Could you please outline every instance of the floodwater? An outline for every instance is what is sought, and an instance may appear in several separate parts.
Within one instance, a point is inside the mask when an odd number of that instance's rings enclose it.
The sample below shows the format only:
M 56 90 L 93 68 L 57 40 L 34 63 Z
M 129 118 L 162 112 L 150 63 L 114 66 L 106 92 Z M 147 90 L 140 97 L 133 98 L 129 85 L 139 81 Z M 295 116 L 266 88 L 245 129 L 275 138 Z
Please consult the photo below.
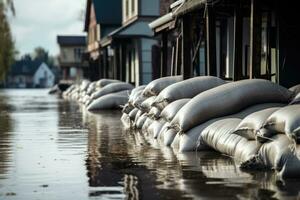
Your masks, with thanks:
M 241 171 L 231 158 L 221 155 L 216 152 L 203 152 L 180 154 L 173 153 L 172 149 L 149 144 L 141 133 L 125 132 L 120 121 L 121 115 L 119 111 L 107 111 L 95 114 L 87 113 L 76 104 L 62 100 L 54 96 L 49 96 L 46 90 L 1 90 L 0 95 L 0 199 L 50 199 L 173 199 L 299 199 L 300 181 L 277 181 L 275 176 L 272 172 L 254 171 Z

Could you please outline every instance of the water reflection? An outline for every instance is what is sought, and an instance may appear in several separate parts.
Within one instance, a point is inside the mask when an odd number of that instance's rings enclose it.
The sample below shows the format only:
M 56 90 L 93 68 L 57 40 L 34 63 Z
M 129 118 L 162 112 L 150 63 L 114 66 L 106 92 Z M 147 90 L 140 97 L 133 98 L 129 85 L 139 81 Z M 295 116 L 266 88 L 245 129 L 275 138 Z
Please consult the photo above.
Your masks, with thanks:
M 4 179 L 6 174 L 8 174 L 9 170 L 9 166 L 10 166 L 8 161 L 10 160 L 12 148 L 11 150 L 11 132 L 10 134 L 12 123 L 11 118 L 9 112 L 10 109 L 7 103 L 9 100 L 6 96 L 0 93 L 0 179 Z

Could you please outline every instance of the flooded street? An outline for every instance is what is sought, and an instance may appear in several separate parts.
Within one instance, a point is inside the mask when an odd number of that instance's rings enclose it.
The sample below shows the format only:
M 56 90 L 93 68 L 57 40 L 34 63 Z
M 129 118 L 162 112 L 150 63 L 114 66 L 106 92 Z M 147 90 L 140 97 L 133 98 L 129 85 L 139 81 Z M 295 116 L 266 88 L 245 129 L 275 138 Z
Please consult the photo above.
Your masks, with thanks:
M 252 171 L 248 172 L 242 172 L 232 159 L 215 152 L 203 152 L 179 154 L 174 153 L 172 149 L 149 143 L 142 133 L 127 132 L 123 130 L 120 118 L 122 114 L 118 111 L 107 111 L 95 114 L 89 113 L 80 108 L 77 104 L 68 102 L 47 94 L 47 90 L 1 90 L 0 95 L 0 199 L 141 199 L 237 199 L 294 199 L 299 198 L 300 181 L 276 181 L 275 175 L 271 172 Z

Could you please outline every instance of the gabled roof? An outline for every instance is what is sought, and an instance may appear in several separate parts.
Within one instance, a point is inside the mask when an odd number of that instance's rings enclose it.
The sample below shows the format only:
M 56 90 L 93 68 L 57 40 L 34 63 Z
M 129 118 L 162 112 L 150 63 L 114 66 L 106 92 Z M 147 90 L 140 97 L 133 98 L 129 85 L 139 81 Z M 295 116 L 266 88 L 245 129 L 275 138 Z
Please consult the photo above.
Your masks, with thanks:
M 85 46 L 86 44 L 86 36 L 74 36 L 60 35 L 62 36 L 57 36 L 57 41 L 59 45 L 66 46 Z
M 110 25 L 120 25 L 122 22 L 122 0 L 87 0 L 85 19 L 84 31 L 88 31 L 89 24 L 90 20 L 91 5 L 93 4 L 94 6 L 97 24 Z
M 44 62 L 39 61 L 25 60 L 20 60 L 22 61 L 17 61 L 11 66 L 9 74 L 13 76 L 19 75 L 32 76 L 33 76 L 38 69 L 42 64 Z

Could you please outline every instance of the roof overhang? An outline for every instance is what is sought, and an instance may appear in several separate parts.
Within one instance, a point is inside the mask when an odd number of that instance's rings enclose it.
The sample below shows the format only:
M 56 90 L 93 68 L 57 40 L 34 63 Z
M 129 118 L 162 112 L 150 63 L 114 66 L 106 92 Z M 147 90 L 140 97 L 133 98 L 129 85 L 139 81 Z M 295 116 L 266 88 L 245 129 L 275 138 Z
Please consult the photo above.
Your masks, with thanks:
M 154 35 L 153 31 L 149 28 L 149 22 L 147 21 L 137 20 L 133 21 L 133 22 L 119 28 L 107 35 L 106 37 L 102 38 L 100 42 L 102 48 L 103 47 L 109 45 L 112 43 L 113 39 L 117 39 L 134 38 L 139 37 L 152 38 Z
M 171 29 L 175 28 L 175 26 L 176 18 L 180 17 L 188 13 L 200 8 L 204 6 L 207 0 L 179 0 L 175 2 L 169 7 L 173 10 L 171 12 L 155 20 L 149 24 L 149 27 L 156 33 L 167 30 L 171 30 Z

